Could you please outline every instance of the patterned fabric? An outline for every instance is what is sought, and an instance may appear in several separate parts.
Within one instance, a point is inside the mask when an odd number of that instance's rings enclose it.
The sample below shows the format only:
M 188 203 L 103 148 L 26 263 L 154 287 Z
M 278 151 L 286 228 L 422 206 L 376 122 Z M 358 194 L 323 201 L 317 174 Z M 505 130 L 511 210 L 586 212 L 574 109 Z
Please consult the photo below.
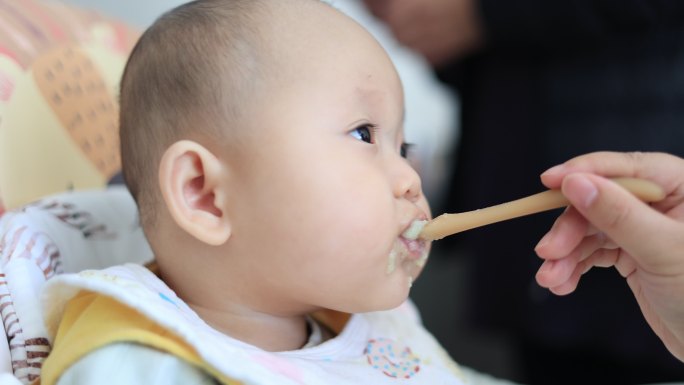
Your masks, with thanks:
M 146 268 L 132 263 L 100 270 L 83 271 L 77 274 L 64 274 L 52 279 L 45 288 L 45 315 L 50 341 L 57 341 L 53 355 L 45 362 L 45 385 L 50 385 L 66 370 L 90 352 L 113 343 L 134 342 L 166 351 L 205 370 L 224 383 L 299 385 L 328 384 L 394 384 L 401 383 L 463 385 L 463 374 L 446 352 L 421 324 L 415 307 L 408 301 L 394 310 L 354 314 L 336 337 L 315 346 L 284 352 L 269 352 L 230 337 L 214 329 L 205 322 L 161 280 Z
M 0 218 L 0 313 L 9 345 L 14 375 L 26 384 L 39 376 L 42 363 L 51 350 L 41 311 L 41 290 L 47 280 L 58 274 L 92 268 L 101 268 L 125 262 L 146 263 L 152 259 L 151 252 L 137 221 L 135 204 L 125 188 L 121 186 L 113 186 L 104 190 L 73 192 L 48 197 L 19 209 L 8 212 Z
M 44 196 L 68 190 L 103 187 L 119 173 L 120 163 L 118 144 L 118 105 L 116 101 L 116 90 L 129 52 L 138 36 L 137 32 L 123 24 L 105 18 L 96 13 L 65 5 L 55 0 L 24 0 L 18 1 L 0 0 L 0 215 L 7 208 L 15 208 Z
M 115 178 L 120 169 L 116 92 L 125 61 L 139 33 L 124 24 L 103 17 L 97 13 L 66 5 L 54 0 L 0 0 L 0 217 L 8 209 L 16 208 L 50 194 L 77 189 L 102 188 Z M 39 305 L 39 292 L 44 282 L 56 274 L 80 266 L 104 266 L 110 252 L 104 245 L 126 240 L 135 232 L 141 240 L 141 231 L 134 227 L 132 204 L 124 191 L 114 192 L 127 202 L 130 222 L 116 231 L 110 222 L 94 220 L 103 212 L 99 209 L 90 212 L 82 207 L 80 199 L 91 199 L 76 194 L 44 200 L 20 210 L 7 213 L 0 222 L 0 310 L 9 347 L 0 341 L 0 359 L 3 371 L 9 369 L 4 362 L 10 354 L 12 371 L 22 382 L 29 382 L 38 375 L 42 361 L 49 351 Z M 149 257 L 146 245 L 132 256 Z M 89 253 L 73 255 L 80 248 Z M 117 213 L 112 212 L 104 219 L 115 218 Z M 118 256 L 113 263 L 127 260 Z

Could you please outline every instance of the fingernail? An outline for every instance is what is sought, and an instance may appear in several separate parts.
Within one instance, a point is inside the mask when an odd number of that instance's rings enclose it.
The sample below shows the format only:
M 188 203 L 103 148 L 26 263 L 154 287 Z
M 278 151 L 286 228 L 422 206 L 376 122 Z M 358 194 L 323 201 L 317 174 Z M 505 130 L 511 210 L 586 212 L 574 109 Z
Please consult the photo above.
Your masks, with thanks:
M 585 176 L 579 175 L 571 175 L 565 178 L 563 191 L 570 200 L 581 205 L 585 208 L 591 206 L 598 196 L 598 189 L 590 179 Z
M 563 170 L 563 165 L 557 165 L 548 169 L 541 174 L 541 176 L 545 176 L 552 175 L 558 173 Z

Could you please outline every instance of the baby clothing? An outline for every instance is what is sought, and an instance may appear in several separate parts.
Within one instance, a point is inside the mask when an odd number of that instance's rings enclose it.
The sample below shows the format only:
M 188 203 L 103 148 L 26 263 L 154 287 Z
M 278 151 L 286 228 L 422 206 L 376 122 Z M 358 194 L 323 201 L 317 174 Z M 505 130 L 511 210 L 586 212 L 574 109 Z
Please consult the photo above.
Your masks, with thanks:
M 52 385 L 72 366 L 82 368 L 83 360 L 91 360 L 104 352 L 115 353 L 114 347 L 127 347 L 132 354 L 126 358 L 133 360 L 146 354 L 146 348 L 131 348 L 130 342 L 167 353 L 203 371 L 221 384 L 290 384 L 295 385 L 316 384 L 395 384 L 399 382 L 418 384 L 464 384 L 464 374 L 428 331 L 422 327 L 416 309 L 408 301 L 396 309 L 352 315 L 340 333 L 334 338 L 320 343 L 320 332 L 314 323 L 309 343 L 301 349 L 283 352 L 269 352 L 230 337 L 214 329 L 207 324 L 152 272 L 140 265 L 129 264 L 101 270 L 57 276 L 47 283 L 45 290 L 46 323 L 53 345 L 53 351 L 43 365 L 41 384 Z

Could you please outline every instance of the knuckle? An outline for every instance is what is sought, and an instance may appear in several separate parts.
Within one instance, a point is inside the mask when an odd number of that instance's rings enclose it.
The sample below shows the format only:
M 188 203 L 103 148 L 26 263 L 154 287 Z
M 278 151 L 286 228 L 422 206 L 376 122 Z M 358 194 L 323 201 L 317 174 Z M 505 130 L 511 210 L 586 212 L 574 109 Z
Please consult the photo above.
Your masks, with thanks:
M 625 153 L 626 158 L 632 173 L 636 175 L 644 163 L 645 153 L 638 151 L 629 152 Z

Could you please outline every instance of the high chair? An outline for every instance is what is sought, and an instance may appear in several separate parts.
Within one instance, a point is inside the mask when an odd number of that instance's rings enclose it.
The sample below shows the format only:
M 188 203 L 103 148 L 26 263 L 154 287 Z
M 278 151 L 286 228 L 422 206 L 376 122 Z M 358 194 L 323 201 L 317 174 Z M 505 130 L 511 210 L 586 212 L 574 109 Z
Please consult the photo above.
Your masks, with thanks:
M 45 281 L 56 274 L 90 268 L 98 268 L 127 261 L 144 262 L 150 259 L 150 252 L 136 221 L 134 203 L 123 186 L 106 187 L 119 179 L 120 169 L 118 134 L 118 84 L 128 55 L 140 32 L 92 11 L 64 4 L 56 0 L 23 0 L 4 3 L 0 10 L 0 146 L 0 297 L 0 313 L 2 321 L 0 331 L 0 384 L 29 383 L 39 376 L 42 361 L 49 354 L 50 342 L 43 326 L 40 305 L 40 290 Z
M 42 362 L 49 354 L 51 342 L 43 323 L 41 289 L 45 282 L 56 274 L 102 268 L 127 262 L 143 264 L 152 261 L 152 254 L 138 222 L 135 205 L 127 190 L 122 186 L 113 186 L 105 189 L 57 194 L 8 212 L 0 218 L 0 312 L 4 326 L 4 333 L 0 333 L 10 344 L 2 346 L 1 364 L 5 370 L 10 369 L 14 377 L 24 383 L 29 383 L 39 377 Z

